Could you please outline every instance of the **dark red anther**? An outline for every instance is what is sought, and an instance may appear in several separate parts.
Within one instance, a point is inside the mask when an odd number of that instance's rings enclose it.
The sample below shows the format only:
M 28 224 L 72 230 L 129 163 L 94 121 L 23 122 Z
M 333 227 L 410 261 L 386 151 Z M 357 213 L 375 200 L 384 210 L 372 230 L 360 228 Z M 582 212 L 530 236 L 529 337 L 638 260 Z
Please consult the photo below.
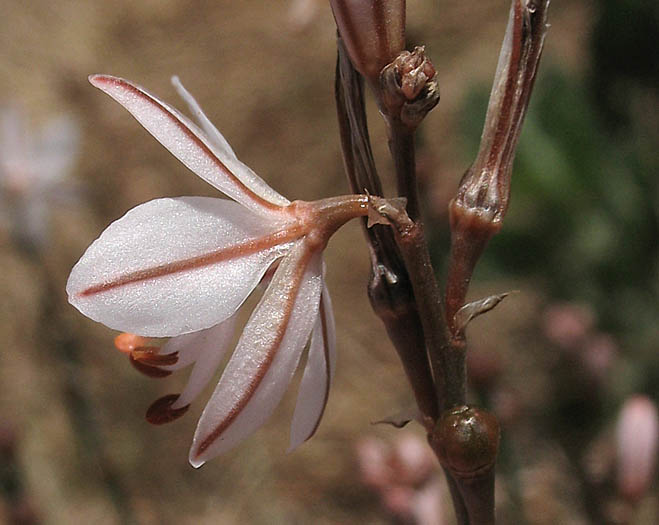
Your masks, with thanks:
M 144 364 L 156 367 L 163 366 L 170 366 L 176 364 L 178 360 L 178 352 L 167 354 L 159 354 L 160 347 L 142 347 L 134 350 L 131 354 L 131 356 L 134 360 Z
M 180 396 L 180 394 L 169 394 L 158 399 L 147 409 L 146 416 L 146 420 L 150 423 L 156 425 L 166 424 L 179 418 L 186 413 L 190 405 L 186 405 L 179 408 L 172 408 L 172 406 Z
M 146 364 L 144 362 L 134 359 L 132 353 L 129 357 L 130 362 L 133 367 L 143 374 L 149 377 L 156 378 L 161 378 L 169 376 L 172 372 L 172 371 L 160 368 L 159 367 Z

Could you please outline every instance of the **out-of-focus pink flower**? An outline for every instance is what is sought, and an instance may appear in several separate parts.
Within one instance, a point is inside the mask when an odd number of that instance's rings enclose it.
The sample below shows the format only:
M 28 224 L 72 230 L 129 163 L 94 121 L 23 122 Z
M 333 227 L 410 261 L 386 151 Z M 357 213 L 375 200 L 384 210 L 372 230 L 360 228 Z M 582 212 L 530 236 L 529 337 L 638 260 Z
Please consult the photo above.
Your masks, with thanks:
M 565 349 L 573 349 L 582 343 L 586 335 L 592 327 L 594 319 L 592 311 L 582 306 L 566 303 L 559 303 L 550 306 L 545 311 L 543 315 L 543 331 L 546 337 L 553 343 Z
M 616 426 L 617 464 L 617 482 L 619 491 L 626 497 L 632 500 L 641 498 L 652 482 L 656 468 L 659 439 L 659 417 L 655 403 L 646 396 L 636 395 L 628 399 L 622 406 Z
M 588 373 L 594 378 L 598 380 L 604 380 L 616 357 L 618 352 L 618 347 L 614 339 L 610 334 L 602 333 L 596 333 L 589 337 L 585 342 L 581 356 L 582 361 Z
M 444 517 L 445 514 L 442 502 L 442 484 L 440 476 L 434 476 L 430 481 L 420 488 L 415 494 L 411 507 L 411 512 L 417 525 L 443 525 L 447 522 Z
M 0 112 L 0 225 L 9 229 L 16 239 L 31 246 L 42 247 L 48 242 L 51 209 L 58 205 L 69 204 L 77 198 L 76 186 L 69 177 L 77 155 L 79 138 L 78 128 L 74 120 L 67 116 L 59 116 L 46 121 L 42 127 L 32 131 L 28 129 L 25 116 L 18 108 L 9 108 Z
M 234 335 L 234 314 L 272 266 L 277 265 L 272 278 L 246 325 L 219 382 L 198 423 L 189 458 L 194 467 L 230 449 L 265 423 L 280 401 L 291 380 L 308 339 L 312 340 L 293 418 L 290 445 L 293 449 L 314 434 L 325 407 L 335 361 L 334 321 L 328 292 L 324 283 L 322 253 L 330 236 L 347 220 L 367 213 L 368 197 L 356 195 L 330 198 L 315 202 L 291 201 L 280 195 L 237 158 L 231 147 L 176 78 L 172 81 L 198 121 L 199 127 L 161 100 L 128 81 L 111 76 L 95 75 L 89 81 L 125 107 L 157 140 L 194 173 L 234 200 L 198 197 L 156 199 L 136 207 L 107 228 L 73 268 L 67 286 L 70 302 L 85 315 L 114 329 L 149 337 L 173 337 L 162 349 L 143 347 L 128 349 L 136 365 L 144 371 L 158 370 L 164 373 L 195 363 L 187 386 L 181 395 L 166 396 L 153 404 L 146 417 L 153 422 L 167 422 L 182 414 L 211 378 Z
M 288 12 L 288 19 L 292 29 L 296 31 L 304 31 L 309 27 L 317 16 L 320 10 L 321 4 L 320 0 L 292 0 Z
M 385 508 L 391 513 L 403 518 L 411 516 L 411 510 L 415 494 L 415 491 L 410 487 L 402 485 L 393 485 L 385 489 L 382 494 L 382 501 Z
M 413 434 L 406 433 L 401 435 L 394 445 L 393 454 L 393 461 L 396 467 L 396 477 L 399 482 L 413 486 L 418 485 L 426 481 L 436 467 L 436 460 L 429 446 L 417 436 Z
M 389 512 L 406 521 L 427 525 L 437 525 L 442 523 L 441 492 L 437 486 L 436 459 L 427 444 L 416 435 L 404 432 L 390 445 L 377 438 L 369 437 L 360 441 L 356 448 L 358 464 L 362 482 L 377 493 L 384 508 Z
M 364 484 L 373 489 L 379 489 L 388 486 L 391 482 L 391 473 L 388 461 L 389 450 L 383 441 L 372 437 L 368 437 L 359 441 L 356 446 L 356 455 L 361 479 Z

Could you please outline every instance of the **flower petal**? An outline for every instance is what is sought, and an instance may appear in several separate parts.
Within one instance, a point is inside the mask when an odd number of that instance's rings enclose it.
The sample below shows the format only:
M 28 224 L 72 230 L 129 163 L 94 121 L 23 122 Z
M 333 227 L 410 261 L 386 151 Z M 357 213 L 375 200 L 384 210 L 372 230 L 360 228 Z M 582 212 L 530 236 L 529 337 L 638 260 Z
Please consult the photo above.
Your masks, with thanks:
M 193 367 L 187 384 L 180 396 L 172 405 L 172 409 L 181 408 L 190 404 L 205 387 L 216 372 L 222 358 L 228 349 L 234 334 L 236 322 L 236 315 L 209 329 L 179 337 L 197 336 L 189 343 L 198 347 L 198 356 Z
M 176 110 L 138 86 L 120 78 L 102 75 L 93 75 L 89 79 L 92 84 L 106 93 L 122 105 L 164 146 L 185 165 L 200 177 L 233 199 L 255 212 L 265 215 L 278 214 L 283 206 L 291 203 L 271 188 L 261 179 L 251 171 L 239 170 L 232 172 L 232 168 L 238 165 L 236 157 L 216 148 L 199 128 Z
M 217 350 L 221 347 L 223 348 L 231 342 L 235 329 L 236 319 L 236 315 L 233 315 L 224 321 L 210 328 L 203 330 L 174 337 L 170 339 L 161 347 L 159 355 L 166 355 L 177 353 L 179 358 L 175 364 L 163 367 L 168 370 L 173 371 L 179 370 L 188 366 L 196 362 L 208 350 Z
M 324 286 L 322 294 L 320 309 L 313 329 L 307 362 L 300 385 L 292 423 L 289 449 L 289 453 L 308 439 L 315 433 L 323 414 L 328 398 L 330 385 L 334 374 L 336 362 L 336 344 L 335 325 L 331 301 L 328 290 Z
M 110 225 L 88 249 L 72 271 L 67 286 L 69 301 L 85 315 L 114 329 L 151 337 L 175 336 L 211 327 L 231 316 L 256 286 L 270 264 L 288 250 L 292 240 L 300 234 L 293 229 L 284 229 L 275 222 L 267 223 L 238 204 L 228 200 L 199 197 L 184 197 L 173 199 L 158 199 L 138 206 Z
M 171 80 L 179 95 L 185 102 L 211 144 L 215 148 L 215 152 L 229 170 L 242 180 L 258 194 L 263 196 L 268 200 L 282 206 L 289 204 L 288 200 L 270 187 L 250 168 L 238 159 L 235 153 L 226 139 L 212 123 L 205 114 L 194 97 L 185 88 L 177 76 L 173 76 Z
M 206 461 L 230 449 L 265 423 L 281 399 L 293 376 L 317 315 L 322 285 L 320 252 L 311 252 L 303 240 L 280 263 L 271 283 L 247 324 L 236 349 L 199 421 L 190 453 L 190 463 L 197 468 Z
M 178 353 L 178 361 L 174 364 L 163 368 L 172 371 L 178 370 L 186 367 L 196 362 L 205 347 L 203 344 L 198 344 L 201 336 L 205 339 L 204 334 L 216 328 L 212 327 L 207 329 L 181 335 L 170 338 L 161 348 L 160 354 L 165 355 L 174 353 Z M 215 326 L 219 326 L 233 317 L 232 317 Z
M 238 158 L 228 142 L 207 117 L 196 100 L 182 84 L 178 76 L 173 76 L 170 80 L 180 96 L 186 103 L 189 109 L 208 138 L 220 153 L 227 157 Z

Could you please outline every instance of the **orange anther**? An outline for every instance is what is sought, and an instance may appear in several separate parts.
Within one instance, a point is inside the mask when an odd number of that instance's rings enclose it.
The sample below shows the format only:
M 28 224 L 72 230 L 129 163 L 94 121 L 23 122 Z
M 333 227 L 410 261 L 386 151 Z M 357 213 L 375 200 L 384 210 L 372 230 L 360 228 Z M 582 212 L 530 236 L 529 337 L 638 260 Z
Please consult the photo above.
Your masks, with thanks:
M 137 348 L 144 347 L 148 344 L 148 339 L 134 334 L 128 333 L 122 333 L 115 337 L 114 342 L 115 347 L 122 353 L 129 354 Z

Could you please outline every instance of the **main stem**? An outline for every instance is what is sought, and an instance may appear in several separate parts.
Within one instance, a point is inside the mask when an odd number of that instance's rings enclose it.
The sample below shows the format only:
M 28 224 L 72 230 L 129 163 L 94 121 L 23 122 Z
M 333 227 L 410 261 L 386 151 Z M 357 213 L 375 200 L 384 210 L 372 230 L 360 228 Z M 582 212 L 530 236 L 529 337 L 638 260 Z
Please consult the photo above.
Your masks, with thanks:
M 372 307 L 381 320 L 400 358 L 420 411 L 424 425 L 429 433 L 439 414 L 433 379 L 427 357 L 422 326 L 409 278 L 393 233 L 388 226 L 378 225 L 368 228 L 365 220 L 363 225 L 370 252 L 372 271 L 368 286 L 368 293 Z M 354 68 L 348 57 L 342 41 L 338 36 L 337 43 L 338 53 L 335 89 L 337 109 L 345 171 L 352 190 L 356 193 L 367 191 L 374 195 L 382 195 L 382 188 L 372 155 L 363 97 L 363 79 Z

